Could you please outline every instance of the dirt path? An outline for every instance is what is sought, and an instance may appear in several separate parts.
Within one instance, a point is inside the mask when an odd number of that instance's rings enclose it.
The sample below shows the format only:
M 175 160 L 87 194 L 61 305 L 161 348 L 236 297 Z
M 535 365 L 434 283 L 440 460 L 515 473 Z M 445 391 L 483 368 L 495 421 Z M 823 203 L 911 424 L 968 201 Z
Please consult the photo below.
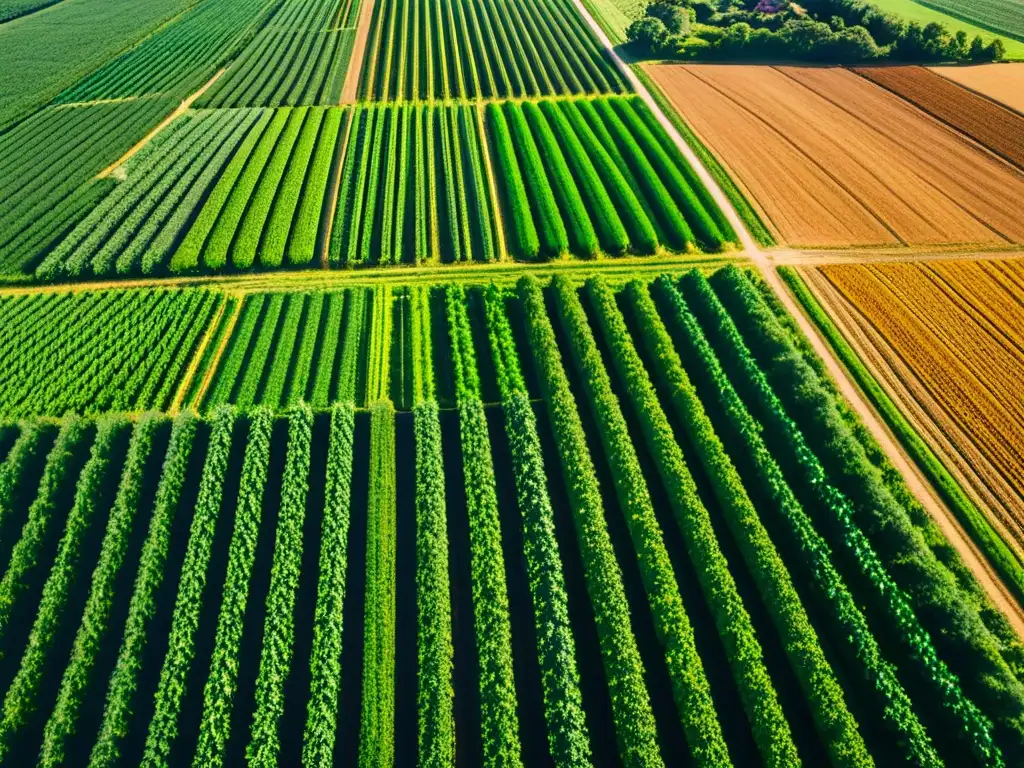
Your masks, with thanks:
M 1024 258 L 1024 251 L 1018 245 L 997 250 L 987 248 L 981 249 L 967 249 L 960 246 L 913 248 L 900 247 L 894 248 L 825 250 L 811 249 L 804 250 L 790 249 L 776 249 L 766 253 L 774 266 L 819 266 L 848 264 L 901 262 L 905 263 L 962 260 L 980 261 L 1016 259 Z
M 218 347 L 210 361 L 201 383 L 193 400 L 193 404 L 196 409 L 201 405 L 206 393 L 212 382 L 221 360 L 231 338 L 235 326 L 241 314 L 244 303 L 243 299 L 236 302 L 235 309 L 225 328 Z M 210 333 L 212 339 L 212 334 L 216 333 L 216 325 L 213 325 Z M 200 361 L 202 356 L 197 354 L 196 361 Z M 187 391 L 183 388 L 183 392 Z
M 496 177 L 491 160 L 484 122 L 484 103 L 479 101 L 475 109 L 478 132 L 486 177 L 492 205 L 493 225 L 498 245 L 498 258 L 502 261 L 508 261 L 509 259 L 504 231 L 500 197 L 497 190 Z
M 1024 638 L 1024 613 L 951 512 L 900 446 L 818 331 L 817 327 L 806 315 L 780 279 L 768 254 L 760 250 L 726 196 L 641 82 L 614 49 L 607 36 L 580 0 L 573 0 L 575 7 L 637 93 L 651 110 L 698 176 L 736 231 L 744 250 L 810 342 L 815 352 L 824 362 L 829 374 L 836 382 L 842 395 L 856 412 L 896 468 L 904 477 L 911 491 L 933 517 L 995 605 L 1005 614 L 1020 636 Z
M 177 118 L 189 109 L 193 103 L 207 91 L 226 71 L 227 67 L 220 70 L 206 83 L 198 90 L 189 96 L 159 124 L 154 128 L 142 139 L 132 147 L 116 161 L 98 174 L 96 178 L 101 179 L 107 177 L 144 147 L 159 133 Z
M 191 361 L 168 411 L 170 415 L 176 415 L 180 412 L 182 404 L 203 357 L 223 317 L 227 304 L 226 299 L 222 299 L 217 313 L 209 322 L 205 333 L 197 349 L 194 350 Z
M 355 38 L 345 81 L 341 93 L 340 103 L 355 102 L 363 67 L 375 0 L 362 0 Z

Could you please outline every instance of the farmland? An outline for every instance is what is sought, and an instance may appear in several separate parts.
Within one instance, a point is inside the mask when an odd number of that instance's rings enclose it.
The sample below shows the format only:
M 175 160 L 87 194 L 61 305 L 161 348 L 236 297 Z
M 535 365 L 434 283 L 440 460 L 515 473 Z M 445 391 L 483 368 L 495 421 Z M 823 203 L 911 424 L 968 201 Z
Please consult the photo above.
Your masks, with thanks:
M 966 67 L 932 67 L 933 71 L 978 93 L 1003 104 L 1019 113 L 1024 113 L 1024 65 L 1019 64 L 1001 65 L 986 65 Z
M 928 70 L 918 67 L 875 67 L 855 70 L 861 75 L 900 96 L 936 118 L 977 141 L 985 147 L 1019 168 L 1024 169 L 1024 116 L 979 96 Z
M 1011 762 L 1019 749 L 1024 690 L 1006 661 L 1019 649 L 1001 615 L 989 610 L 896 476 L 878 474 L 871 441 L 852 421 L 758 278 L 732 268 L 614 286 L 599 278 L 482 286 L 414 286 L 245 295 L 232 329 L 213 316 L 214 296 L 197 292 L 219 353 L 199 353 L 197 413 L 26 419 L 3 430 L 0 484 L 5 572 L 0 588 L 2 755 L 38 753 L 45 766 L 81 753 L 97 764 L 146 761 L 217 764 L 251 761 L 453 761 L 605 760 L 658 766 L 683 753 L 708 762 L 920 760 Z M 109 301 L 110 293 L 50 293 L 45 301 Z M 145 301 L 188 300 L 129 290 Z M 154 349 L 182 348 L 168 336 Z
M 597 93 L 616 93 L 626 90 L 624 80 L 567 0 L 530 0 L 521 4 L 502 0 L 461 0 L 431 4 L 414 0 L 385 0 L 376 4 L 362 77 L 361 93 L 364 98 L 382 100 L 511 97 Z
M 1024 180 L 1017 170 L 977 150 L 907 103 L 847 70 L 824 68 L 688 65 L 650 67 L 648 71 L 694 128 L 752 196 L 782 241 L 801 246 L 962 243 L 991 244 L 1020 243 L 1024 233 L 1024 217 L 1010 201 L 1024 194 Z
M 75 766 L 616 766 L 1012 766 L 1024 764 L 1024 420 L 1020 405 L 1024 170 L 1019 111 L 922 67 L 848 69 L 820 64 L 867 49 L 880 60 L 996 60 L 999 52 L 906 25 L 881 49 L 851 20 L 872 12 L 845 6 L 813 22 L 803 8 L 687 7 L 622 0 L 160 0 L 64 0 L 44 7 L 0 0 L 0 658 L 0 765 Z M 705 41 L 721 18 L 756 45 L 802 50 L 810 65 L 728 63 L 743 40 Z M 623 28 L 646 13 L 640 30 L 708 63 L 645 65 Z
M 1022 281 L 1019 261 L 950 262 L 916 265 L 832 266 L 803 272 L 803 277 L 903 409 L 959 476 L 1013 545 L 1016 553 L 1023 551 L 1024 494 L 1019 484 L 1021 473 L 1019 398 L 1013 396 L 1024 360 L 1019 325 L 1014 319 L 1019 311 Z

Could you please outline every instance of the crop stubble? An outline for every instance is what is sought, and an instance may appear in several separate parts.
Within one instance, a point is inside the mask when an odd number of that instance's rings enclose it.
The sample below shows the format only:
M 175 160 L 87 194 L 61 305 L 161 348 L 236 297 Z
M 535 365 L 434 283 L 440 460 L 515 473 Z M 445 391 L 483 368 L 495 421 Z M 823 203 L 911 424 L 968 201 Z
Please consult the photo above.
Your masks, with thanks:
M 946 78 L 954 81 L 969 89 L 1001 103 L 1019 112 L 1024 113 L 1024 63 L 999 63 L 968 66 L 955 66 L 933 67 L 931 70 Z
M 974 139 L 987 148 L 1020 168 L 1024 168 L 1024 117 L 966 89 L 924 68 L 916 66 L 859 68 L 857 73 L 912 103 L 940 120 Z
M 1011 535 L 1019 552 L 1024 546 L 1024 403 L 1018 391 L 1024 371 L 1024 334 L 1016 327 L 1024 301 L 1024 265 L 1017 261 L 954 261 L 910 264 L 835 265 L 803 270 L 803 275 L 868 363 L 940 454 Z
M 1024 215 L 1014 201 L 1024 197 L 1024 175 L 887 91 L 845 70 L 834 68 L 710 65 L 652 66 L 650 72 L 689 121 L 758 202 L 784 242 L 810 246 L 965 243 L 988 244 L 1024 241 Z

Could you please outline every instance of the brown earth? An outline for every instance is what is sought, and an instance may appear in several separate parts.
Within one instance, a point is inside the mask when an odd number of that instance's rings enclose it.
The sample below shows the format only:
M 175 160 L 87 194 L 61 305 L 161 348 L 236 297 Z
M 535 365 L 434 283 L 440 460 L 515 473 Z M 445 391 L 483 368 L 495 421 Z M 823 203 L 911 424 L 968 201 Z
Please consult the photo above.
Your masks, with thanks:
M 357 97 L 358 88 L 363 69 L 366 50 L 372 19 L 375 0 L 362 0 L 356 30 L 356 34 L 345 81 L 341 93 L 340 104 L 354 102 Z
M 1019 383 L 1024 377 L 1024 335 L 1019 321 L 1024 303 L 1024 265 L 1019 261 L 947 261 L 931 263 L 824 266 L 800 271 L 869 366 L 969 492 L 1012 539 L 1018 551 L 1024 551 L 1024 404 Z
M 848 71 L 836 68 L 711 65 L 658 65 L 648 70 L 689 122 L 761 208 L 783 242 L 810 247 L 901 244 L 936 245 L 945 243 L 1001 245 L 1024 241 L 1024 213 L 1014 200 L 1024 199 L 1024 174 L 890 93 Z
M 1024 63 L 999 63 L 978 65 L 934 67 L 929 68 L 934 72 L 984 96 L 999 102 L 1012 109 L 1024 114 Z
M 974 139 L 987 148 L 1020 168 L 1024 168 L 1024 116 L 1008 109 L 924 68 L 915 66 L 861 68 L 854 70 L 862 76 L 905 99 L 950 126 Z

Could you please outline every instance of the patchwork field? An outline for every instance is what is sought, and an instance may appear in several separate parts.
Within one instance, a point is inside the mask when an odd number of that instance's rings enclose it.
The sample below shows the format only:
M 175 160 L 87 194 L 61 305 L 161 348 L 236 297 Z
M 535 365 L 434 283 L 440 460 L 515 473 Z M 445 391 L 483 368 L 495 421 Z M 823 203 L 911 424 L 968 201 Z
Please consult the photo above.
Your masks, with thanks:
M 877 0 L 874 4 L 884 12 L 892 13 L 908 21 L 915 22 L 923 27 L 931 23 L 942 24 L 953 32 L 964 31 L 970 40 L 980 35 L 986 43 L 997 37 L 1004 40 L 1008 59 L 1013 60 L 1024 60 L 1024 42 L 1021 38 L 1024 25 L 1021 20 L 1019 3 L 1014 0 Z M 1010 32 L 997 32 L 994 28 L 997 23 Z M 1015 31 L 1014 38 L 1008 35 Z
M 764 761 L 846 764 L 1015 762 L 1024 749 L 1024 690 L 1008 662 L 1023 650 L 1002 615 L 991 610 L 964 566 L 840 399 L 784 311 L 756 276 L 730 267 L 709 277 L 697 272 L 614 288 L 598 276 L 582 285 L 557 277 L 547 288 L 528 276 L 513 287 L 418 286 L 248 295 L 236 324 L 211 317 L 214 335 L 195 374 L 211 386 L 196 395 L 203 413 L 26 420 L 0 428 L 0 690 L 0 757 L 35 753 L 46 767 L 88 754 L 91 763 L 234 764 L 243 760 L 287 764 L 484 763 L 498 755 L 510 763 L 677 765 L 680 756 L 741 765 Z M 122 316 L 161 316 L 148 302 L 215 302 L 213 294 L 122 291 Z M 110 301 L 108 292 L 55 292 L 0 306 L 5 314 Z M 99 359 L 113 345 L 84 327 L 76 334 Z M 105 384 L 132 367 L 126 363 L 94 370 Z M 182 346 L 168 338 L 144 344 L 162 353 Z
M 1004 159 L 1024 170 L 1024 116 L 963 88 L 958 84 L 922 67 L 873 67 L 854 70 L 860 75 L 895 93 L 936 118 L 970 137 Z
M 970 89 L 1001 103 L 1020 113 L 1024 113 L 1024 63 L 1014 63 L 1012 64 L 993 64 L 974 66 L 942 67 L 932 67 L 931 70 Z
M 996 519 L 997 524 L 1009 534 L 1017 552 L 1024 552 L 1024 406 L 1020 396 L 1020 382 L 1024 373 L 1024 337 L 1020 321 L 1024 297 L 1024 265 L 1018 261 L 985 260 L 887 264 L 827 266 L 800 270 L 803 277 L 865 360 L 926 437 Z
M 1018 243 L 1024 241 L 1024 211 L 1014 202 L 1024 196 L 1024 173 L 984 153 L 901 99 L 849 71 L 833 68 L 726 65 L 657 65 L 647 70 L 691 125 L 757 203 L 765 219 L 785 244 L 804 246 L 965 243 L 976 244 Z

